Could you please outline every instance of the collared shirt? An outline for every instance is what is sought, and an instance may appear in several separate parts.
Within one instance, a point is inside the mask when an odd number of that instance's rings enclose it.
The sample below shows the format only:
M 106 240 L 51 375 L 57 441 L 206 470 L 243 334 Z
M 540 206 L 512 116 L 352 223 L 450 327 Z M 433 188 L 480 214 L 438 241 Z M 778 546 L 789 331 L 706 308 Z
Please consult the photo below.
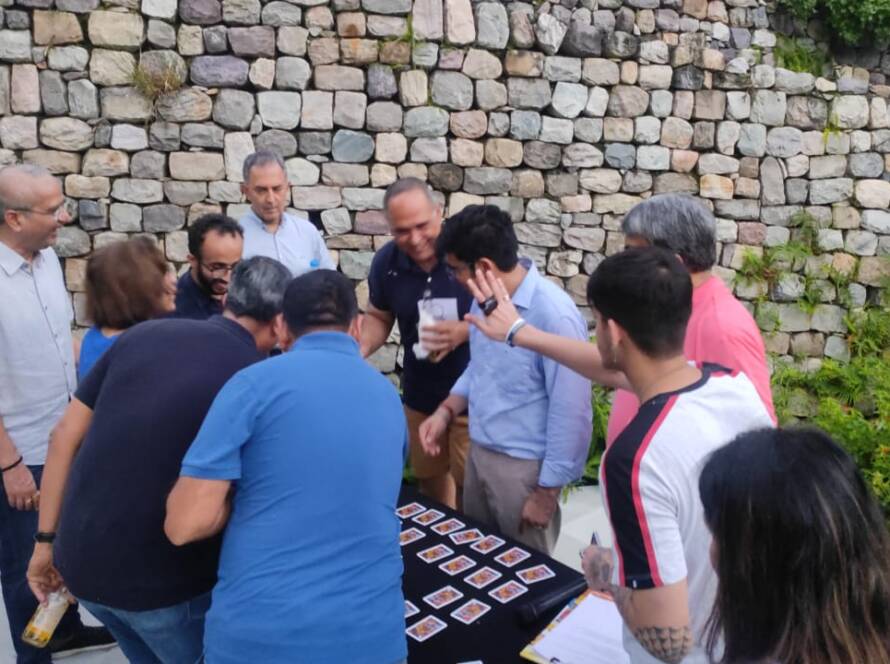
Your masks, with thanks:
M 589 448 L 592 428 L 591 382 L 571 370 L 534 352 L 489 339 L 472 325 L 470 331 L 471 360 L 466 370 L 451 391 L 468 399 L 470 437 L 474 443 L 515 458 L 544 460 L 538 481 L 540 486 L 551 487 L 563 486 L 581 477 Z M 586 324 L 576 306 L 562 289 L 540 275 L 532 262 L 524 257 L 520 263 L 529 271 L 511 298 L 523 318 L 536 328 L 562 336 L 586 341 L 588 337 Z M 472 314 L 483 316 L 478 304 L 473 302 Z
M 290 351 L 238 372 L 221 390 L 183 462 L 181 475 L 203 479 L 232 481 L 236 484 L 231 515 L 225 530 L 217 583 L 206 620 L 205 643 L 207 661 L 219 664 L 250 662 L 292 662 L 371 664 L 400 661 L 406 657 L 404 609 L 401 581 L 403 569 L 398 538 L 400 526 L 395 513 L 407 441 L 406 423 L 398 395 L 392 383 L 362 359 L 356 341 L 341 332 L 314 332 L 301 337 Z M 349 417 L 343 417 L 343 403 L 349 403 Z
M 50 433 L 63 413 L 76 386 L 76 379 L 71 330 L 73 312 L 69 295 L 65 288 L 60 262 L 51 247 L 41 250 L 30 264 L 17 252 L 0 241 L 0 417 L 7 432 L 27 465 L 42 465 L 45 461 Z
M 195 282 L 190 271 L 186 271 L 178 280 L 175 302 L 175 310 L 171 317 L 201 320 L 205 320 L 214 315 L 222 314 L 223 309 L 222 302 L 212 297 Z
M 690 360 L 717 364 L 744 372 L 754 385 L 774 422 L 776 418 L 771 394 L 770 375 L 766 360 L 765 345 L 759 329 L 752 316 L 736 298 L 719 277 L 712 276 L 693 290 L 692 311 L 685 333 L 684 356 Z M 625 390 L 616 390 L 607 428 L 607 447 L 611 444 L 635 416 L 639 407 L 639 402 L 633 393 Z
M 284 213 L 280 224 L 274 233 L 269 232 L 262 220 L 250 208 L 239 221 L 244 231 L 244 242 L 243 255 L 244 259 L 259 255 L 276 259 L 287 267 L 295 278 L 313 269 L 336 269 L 321 235 L 312 223 L 307 220 Z
M 432 297 L 454 299 L 460 320 L 469 311 L 472 300 L 471 294 L 449 275 L 444 262 L 439 261 L 429 274 L 423 270 L 393 243 L 389 242 L 375 254 L 368 278 L 370 303 L 377 309 L 391 313 L 397 320 L 404 353 L 404 363 L 402 375 L 403 402 L 411 409 L 427 414 L 431 414 L 447 396 L 452 386 L 464 370 L 469 360 L 469 343 L 461 344 L 438 363 L 417 359 L 411 349 L 418 340 L 417 326 L 419 319 L 418 302 L 423 299 L 425 290 L 429 288 Z
M 54 556 L 71 592 L 80 598 L 127 611 L 145 611 L 171 606 L 208 592 L 215 584 L 221 538 L 216 537 L 179 547 L 171 544 L 163 532 L 167 495 L 177 478 L 183 458 L 219 390 L 239 370 L 262 359 L 252 335 L 239 323 L 218 315 L 206 321 L 159 319 L 146 321 L 124 331 L 78 387 L 74 397 L 94 412 L 91 424 L 68 475 Z

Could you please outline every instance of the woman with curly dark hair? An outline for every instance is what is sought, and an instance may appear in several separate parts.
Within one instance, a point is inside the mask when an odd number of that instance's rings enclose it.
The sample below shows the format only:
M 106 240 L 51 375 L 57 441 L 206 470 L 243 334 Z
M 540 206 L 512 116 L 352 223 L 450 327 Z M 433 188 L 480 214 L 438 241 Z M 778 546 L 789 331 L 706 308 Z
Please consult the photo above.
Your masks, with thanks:
M 762 429 L 743 434 L 710 456 L 698 482 L 706 520 L 713 536 L 711 557 L 719 579 L 719 589 L 709 624 L 709 649 L 713 660 L 727 664 L 747 663 L 808 664 L 890 664 L 890 540 L 882 512 L 850 456 L 826 434 L 816 429 Z

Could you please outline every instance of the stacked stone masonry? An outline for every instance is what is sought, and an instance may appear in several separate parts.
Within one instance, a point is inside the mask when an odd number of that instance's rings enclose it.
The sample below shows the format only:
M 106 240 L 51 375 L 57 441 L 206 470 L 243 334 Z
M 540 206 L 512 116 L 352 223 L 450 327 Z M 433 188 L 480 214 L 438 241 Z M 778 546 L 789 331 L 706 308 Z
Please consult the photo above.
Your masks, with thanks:
M 186 225 L 205 212 L 224 211 L 237 218 L 245 209 L 239 187 L 243 158 L 259 147 L 279 151 L 286 160 L 294 209 L 320 217 L 327 245 L 342 271 L 356 282 L 360 299 L 367 299 L 367 274 L 374 251 L 390 239 L 380 208 L 385 187 L 401 176 L 427 179 L 450 214 L 472 203 L 494 203 L 510 213 L 524 252 L 583 307 L 586 279 L 603 257 L 622 249 L 621 217 L 635 202 L 662 192 L 687 192 L 702 197 L 718 216 L 719 272 L 745 301 L 768 297 L 760 307 L 769 349 L 781 355 L 846 357 L 844 306 L 862 306 L 886 282 L 890 249 L 890 53 L 861 51 L 826 79 L 773 66 L 779 20 L 761 0 L 568 0 L 531 3 L 451 0 L 102 0 L 0 0 L 0 163 L 41 163 L 61 178 L 75 222 L 61 231 L 58 246 L 80 325 L 85 325 L 83 293 L 86 258 L 93 249 L 134 234 L 149 234 L 179 270 L 187 258 Z M 802 262 L 770 292 L 733 280 L 747 250 L 757 252 L 795 238 L 794 216 L 803 210 L 817 220 L 820 255 Z M 850 278 L 843 294 L 826 278 L 819 305 L 808 312 L 793 302 L 802 292 L 805 276 L 823 280 L 829 268 Z M 179 88 L 150 100 L 135 83 L 146 76 L 183 82 Z M 395 346 L 389 345 L 375 357 L 382 370 L 395 368 Z

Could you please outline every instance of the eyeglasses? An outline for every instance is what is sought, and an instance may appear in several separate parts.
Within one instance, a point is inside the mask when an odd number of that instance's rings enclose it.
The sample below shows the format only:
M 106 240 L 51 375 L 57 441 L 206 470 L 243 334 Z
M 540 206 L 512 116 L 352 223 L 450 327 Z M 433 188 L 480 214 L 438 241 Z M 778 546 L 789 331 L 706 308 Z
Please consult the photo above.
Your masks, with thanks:
M 208 264 L 201 262 L 199 264 L 212 275 L 219 276 L 230 273 L 236 268 L 239 263 L 227 264 L 220 263 Z
M 20 212 L 29 212 L 37 214 L 52 216 L 55 221 L 60 221 L 63 215 L 66 211 L 65 205 L 63 204 L 52 210 L 48 211 L 35 208 L 8 208 Z

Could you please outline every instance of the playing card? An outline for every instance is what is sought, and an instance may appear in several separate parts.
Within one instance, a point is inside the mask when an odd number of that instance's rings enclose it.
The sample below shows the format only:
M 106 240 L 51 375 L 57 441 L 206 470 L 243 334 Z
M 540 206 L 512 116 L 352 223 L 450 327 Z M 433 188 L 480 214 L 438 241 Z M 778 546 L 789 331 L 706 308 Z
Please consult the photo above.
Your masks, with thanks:
M 445 587 L 424 597 L 423 600 L 431 606 L 437 609 L 452 603 L 463 597 L 463 593 L 451 586 L 445 586 Z
M 476 529 L 472 529 L 448 535 L 455 544 L 466 544 L 477 541 L 483 537 L 482 533 Z
M 528 588 L 517 582 L 511 580 L 499 586 L 488 593 L 491 597 L 504 604 L 521 595 L 527 592 Z
M 399 537 L 401 546 L 404 546 L 420 539 L 426 536 L 427 534 L 417 528 L 412 527 L 401 532 Z
M 419 609 L 411 602 L 405 599 L 405 618 L 412 616 L 419 613 Z
M 427 616 L 410 627 L 406 629 L 406 633 L 411 637 L 420 642 L 427 640 L 447 627 L 446 623 L 435 616 Z
M 465 582 L 475 588 L 480 589 L 488 585 L 502 576 L 501 573 L 489 567 L 484 567 L 464 578 Z
M 504 540 L 493 535 L 489 535 L 471 544 L 472 549 L 480 553 L 487 553 L 496 549 L 505 544 Z
M 475 599 L 471 599 L 449 614 L 453 617 L 464 624 L 470 624 L 485 614 L 491 609 L 490 605 L 484 603 Z
M 495 560 L 499 563 L 507 567 L 512 567 L 530 557 L 529 553 L 517 547 L 513 547 L 495 557 Z
M 416 502 L 413 502 L 409 504 L 401 507 L 396 510 L 396 515 L 403 519 L 409 518 L 427 509 L 422 505 Z
M 461 555 L 438 566 L 441 570 L 452 576 L 464 571 L 476 565 L 475 561 L 466 556 Z
M 517 575 L 525 584 L 530 584 L 542 581 L 553 577 L 556 575 L 547 565 L 541 564 L 532 567 L 517 571 Z
M 434 509 L 431 509 L 416 516 L 411 520 L 422 525 L 428 525 L 440 519 L 444 516 L 444 513 Z
M 466 524 L 455 518 L 450 518 L 442 522 L 432 526 L 431 530 L 440 535 L 447 535 L 464 527 Z
M 443 544 L 439 544 L 419 552 L 417 555 L 425 562 L 430 563 L 440 560 L 453 554 L 453 550 Z

